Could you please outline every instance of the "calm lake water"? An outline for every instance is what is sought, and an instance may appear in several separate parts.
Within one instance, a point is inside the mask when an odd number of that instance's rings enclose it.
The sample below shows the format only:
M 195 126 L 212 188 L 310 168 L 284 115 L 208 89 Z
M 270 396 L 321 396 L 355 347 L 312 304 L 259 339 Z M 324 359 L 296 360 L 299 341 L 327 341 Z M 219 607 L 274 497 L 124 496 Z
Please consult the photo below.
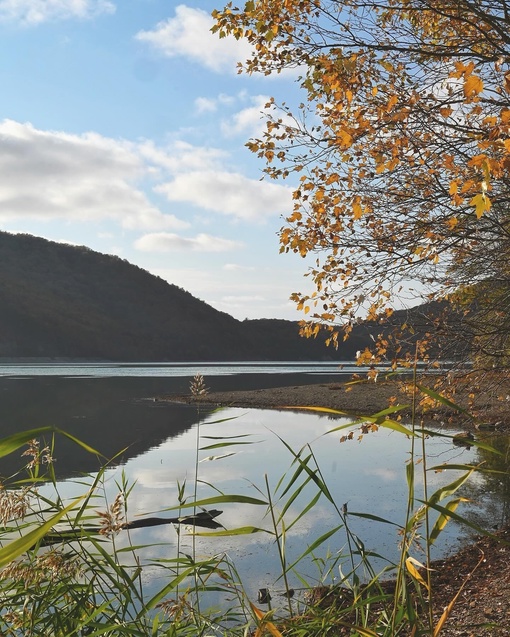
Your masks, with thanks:
M 406 464 L 409 459 L 410 441 L 406 436 L 385 429 L 341 444 L 340 438 L 346 431 L 330 431 L 350 421 L 311 413 L 248 409 L 198 410 L 193 406 L 154 401 L 156 396 L 187 392 L 194 373 L 201 372 L 211 390 L 253 389 L 335 381 L 354 371 L 351 364 L 306 364 L 273 363 L 267 364 L 170 365 L 166 364 L 107 365 L 0 365 L 0 411 L 1 435 L 44 425 L 54 425 L 75 435 L 109 458 L 125 449 L 106 474 L 105 491 L 112 500 L 123 472 L 134 487 L 129 502 L 130 519 L 142 514 L 153 514 L 178 503 L 178 485 L 185 483 L 189 501 L 193 495 L 198 443 L 199 483 L 197 495 L 199 500 L 223 493 L 266 499 L 266 479 L 273 494 L 282 475 L 293 476 L 292 455 L 281 440 L 297 451 L 308 443 L 315 456 L 322 476 L 339 508 L 347 504 L 349 525 L 367 548 L 394 561 L 398 553 L 398 527 L 353 515 L 360 511 L 400 524 L 404 521 L 406 497 Z M 266 533 L 230 538 L 197 538 L 197 549 L 200 555 L 226 554 L 234 561 L 247 591 L 255 599 L 259 587 L 279 592 L 276 546 Z M 468 511 L 473 521 L 490 526 L 507 521 L 506 484 L 476 478 L 464 494 L 472 501 L 461 513 Z M 318 537 L 341 522 L 335 508 L 322 497 L 307 516 L 289 530 L 287 537 L 287 559 L 291 563 Z M 77 494 L 76 475 L 96 472 L 100 461 L 66 440 L 58 439 L 55 452 L 60 494 L 67 498 Z M 230 503 L 213 507 L 224 510 L 218 519 L 226 529 L 249 526 L 270 529 L 266 507 Z M 449 440 L 433 437 L 427 442 L 429 466 L 447 463 L 462 464 L 483 461 L 479 451 L 460 449 Z M 133 544 L 155 544 L 144 556 L 148 559 L 168 557 L 169 546 L 157 547 L 163 541 L 175 547 L 178 538 L 172 525 L 130 531 Z M 334 556 L 346 552 L 347 533 L 342 528 L 314 553 L 315 560 L 306 559 L 299 570 L 312 584 L 321 581 L 320 561 L 328 552 Z M 464 532 L 456 525 L 448 525 L 432 555 L 436 558 L 457 545 Z M 316 492 L 308 486 L 291 505 L 285 517 L 289 525 Z M 459 471 L 429 472 L 429 492 L 461 475 Z M 10 456 L 0 464 L 1 474 L 8 475 L 20 461 Z M 146 569 L 145 576 L 149 588 L 162 577 L 158 569 Z M 181 552 L 191 551 L 191 537 L 182 535 Z M 422 497 L 420 472 L 417 465 L 416 488 L 418 497 Z M 211 449 L 222 440 L 241 444 Z M 127 532 L 118 537 L 120 546 L 127 541 Z M 301 582 L 291 576 L 291 585 L 299 587 Z M 375 560 L 379 569 L 385 562 Z

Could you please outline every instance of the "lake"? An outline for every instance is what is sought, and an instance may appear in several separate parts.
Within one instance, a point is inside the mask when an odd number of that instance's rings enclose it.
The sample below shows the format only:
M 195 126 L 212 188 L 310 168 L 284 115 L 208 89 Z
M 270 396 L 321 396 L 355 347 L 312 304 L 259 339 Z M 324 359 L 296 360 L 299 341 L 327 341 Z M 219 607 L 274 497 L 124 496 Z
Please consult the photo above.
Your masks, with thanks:
M 174 393 L 187 393 L 194 374 L 202 373 L 209 388 L 214 391 L 261 388 L 337 381 L 355 371 L 349 362 L 341 369 L 337 363 L 281 363 L 262 364 L 121 364 L 14 364 L 0 366 L 0 409 L 1 435 L 50 424 L 73 434 L 109 458 L 121 452 L 105 475 L 104 490 L 111 502 L 124 473 L 133 488 L 129 501 L 130 520 L 145 514 L 159 515 L 160 510 L 177 505 L 179 485 L 184 485 L 188 501 L 193 499 L 196 462 L 198 458 L 198 499 L 208 498 L 223 493 L 267 500 L 266 481 L 275 498 L 285 490 L 277 485 L 286 472 L 288 483 L 295 470 L 292 454 L 283 441 L 297 452 L 308 443 L 337 507 L 347 506 L 349 527 L 362 541 L 367 550 L 375 551 L 391 561 L 398 557 L 398 527 L 355 515 L 362 512 L 400 524 L 404 521 L 407 488 L 406 464 L 409 459 L 410 440 L 398 432 L 383 430 L 341 443 L 345 431 L 328 432 L 350 422 L 346 419 L 311 413 L 231 408 L 215 411 L 188 405 L 157 401 L 153 398 Z M 260 588 L 268 588 L 277 595 L 283 584 L 274 580 L 279 573 L 275 543 L 267 533 L 230 537 L 199 537 L 195 547 L 200 555 L 226 554 L 234 563 L 252 600 Z M 342 522 L 334 506 L 323 496 L 309 513 L 287 531 L 287 562 L 295 560 L 314 540 Z M 60 495 L 68 499 L 78 493 L 75 476 L 97 472 L 101 461 L 69 441 L 58 438 L 55 453 Z M 495 481 L 487 484 L 478 476 L 464 493 L 470 497 L 469 514 L 474 521 L 491 526 L 506 521 L 507 501 Z M 347 536 L 343 527 L 300 564 L 300 572 L 311 584 L 340 578 L 338 566 L 326 577 L 322 561 L 329 554 L 336 557 L 347 552 Z M 230 503 L 212 507 L 224 510 L 218 521 L 227 529 L 251 526 L 271 530 L 271 521 L 264 506 Z M 129 531 L 133 544 L 153 544 L 142 556 L 150 561 L 168 557 L 169 544 L 175 549 L 178 537 L 173 525 Z M 431 437 L 427 443 L 429 466 L 447 463 L 463 464 L 481 461 L 480 451 L 455 447 L 449 439 Z M 465 532 L 450 523 L 432 552 L 435 558 L 454 548 Z M 290 524 L 315 495 L 312 482 L 294 500 L 285 515 Z M 428 492 L 456 478 L 461 472 L 430 472 Z M 157 585 L 163 576 L 158 568 L 146 568 L 144 575 L 148 589 Z M 7 476 L 20 462 L 11 456 L 2 460 L 1 473 Z M 192 551 L 192 537 L 181 533 L 181 553 Z M 421 497 L 421 475 L 416 468 L 417 497 Z M 128 542 L 128 533 L 122 532 L 117 541 L 120 547 Z M 302 583 L 291 574 L 291 586 L 299 587 Z M 348 569 L 348 560 L 341 558 L 342 569 Z M 379 558 L 375 564 L 379 569 L 386 563 Z M 282 507 L 288 495 L 277 504 Z

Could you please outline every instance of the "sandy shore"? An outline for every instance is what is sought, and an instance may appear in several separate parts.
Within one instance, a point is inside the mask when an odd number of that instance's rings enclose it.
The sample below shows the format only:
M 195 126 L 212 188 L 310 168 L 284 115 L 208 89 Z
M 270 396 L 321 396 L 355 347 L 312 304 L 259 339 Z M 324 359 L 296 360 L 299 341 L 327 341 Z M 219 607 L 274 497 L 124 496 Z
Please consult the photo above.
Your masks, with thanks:
M 399 389 L 396 383 L 384 382 L 367 384 L 328 383 L 281 387 L 243 391 L 233 391 L 211 392 L 204 396 L 182 395 L 169 396 L 165 398 L 180 402 L 208 404 L 219 406 L 264 408 L 275 409 L 308 407 L 312 406 L 329 408 L 357 415 L 363 414 L 367 415 L 375 413 L 387 407 L 392 396 L 400 404 L 408 404 L 408 399 Z
M 231 407 L 281 409 L 311 407 L 319 407 L 333 409 L 354 416 L 369 416 L 377 413 L 392 405 L 401 405 L 402 409 L 397 413 L 406 419 L 411 416 L 412 397 L 401 381 L 386 380 L 381 382 L 349 382 L 321 383 L 297 386 L 287 386 L 253 390 L 212 392 L 199 396 L 188 394 L 171 395 L 160 398 L 163 400 L 215 406 Z M 423 413 L 426 421 L 440 425 L 452 424 L 468 429 L 473 429 L 479 427 L 501 431 L 510 431 L 510 419 L 506 413 L 510 408 L 507 401 L 502 400 L 502 395 L 510 390 L 499 387 L 493 391 L 487 387 L 478 391 L 475 401 L 475 407 L 469 411 L 476 416 L 475 420 L 466 413 L 456 411 L 442 404 L 428 400 L 427 411 L 421 412 L 418 405 L 418 413 Z M 461 406 L 467 408 L 467 393 L 460 391 L 454 401 Z M 422 383 L 429 387 L 434 387 L 433 379 L 429 378 Z

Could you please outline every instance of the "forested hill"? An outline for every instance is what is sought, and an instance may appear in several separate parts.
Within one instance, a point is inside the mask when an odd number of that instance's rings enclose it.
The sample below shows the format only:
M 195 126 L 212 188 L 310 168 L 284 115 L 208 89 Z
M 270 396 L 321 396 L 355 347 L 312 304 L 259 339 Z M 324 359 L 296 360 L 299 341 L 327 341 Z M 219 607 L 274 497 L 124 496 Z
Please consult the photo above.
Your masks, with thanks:
M 380 326 L 372 324 L 357 326 L 352 336 L 336 350 L 326 347 L 320 339 L 305 339 L 299 336 L 298 322 L 268 319 L 239 321 L 225 313 L 220 312 L 183 290 L 118 257 L 101 254 L 84 247 L 66 245 L 27 235 L 16 235 L 0 232 L 0 357 L 14 358 L 23 357 L 76 358 L 130 361 L 353 360 L 356 352 L 370 343 L 369 334 L 380 331 Z
M 14 235 L 0 232 L 0 357 L 55 357 L 124 360 L 210 361 L 215 360 L 305 360 L 342 357 L 341 353 L 299 337 L 296 323 L 284 321 L 239 321 L 215 309 L 183 290 L 117 257 L 104 255 L 85 248 L 56 243 L 28 235 Z

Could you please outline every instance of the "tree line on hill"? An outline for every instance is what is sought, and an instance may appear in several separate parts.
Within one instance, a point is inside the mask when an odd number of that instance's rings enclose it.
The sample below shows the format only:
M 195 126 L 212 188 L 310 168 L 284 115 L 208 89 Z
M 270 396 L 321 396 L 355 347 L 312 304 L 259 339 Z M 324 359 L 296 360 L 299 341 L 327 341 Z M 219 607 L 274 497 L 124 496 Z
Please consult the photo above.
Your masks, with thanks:
M 53 242 L 25 234 L 14 235 L 2 232 L 0 236 L 0 358 L 35 357 L 130 361 L 180 361 L 351 360 L 371 342 L 371 338 L 389 326 L 383 327 L 376 321 L 356 325 L 349 339 L 340 343 L 338 349 L 324 345 L 326 335 L 319 334 L 314 340 L 300 337 L 298 322 L 270 319 L 240 321 L 215 309 L 184 290 L 118 257 L 95 252 L 90 249 Z M 393 321 L 401 324 L 406 321 L 423 326 L 417 330 L 437 329 L 432 318 L 439 316 L 439 306 L 431 305 L 395 313 Z M 415 318 L 409 321 L 410 312 Z

